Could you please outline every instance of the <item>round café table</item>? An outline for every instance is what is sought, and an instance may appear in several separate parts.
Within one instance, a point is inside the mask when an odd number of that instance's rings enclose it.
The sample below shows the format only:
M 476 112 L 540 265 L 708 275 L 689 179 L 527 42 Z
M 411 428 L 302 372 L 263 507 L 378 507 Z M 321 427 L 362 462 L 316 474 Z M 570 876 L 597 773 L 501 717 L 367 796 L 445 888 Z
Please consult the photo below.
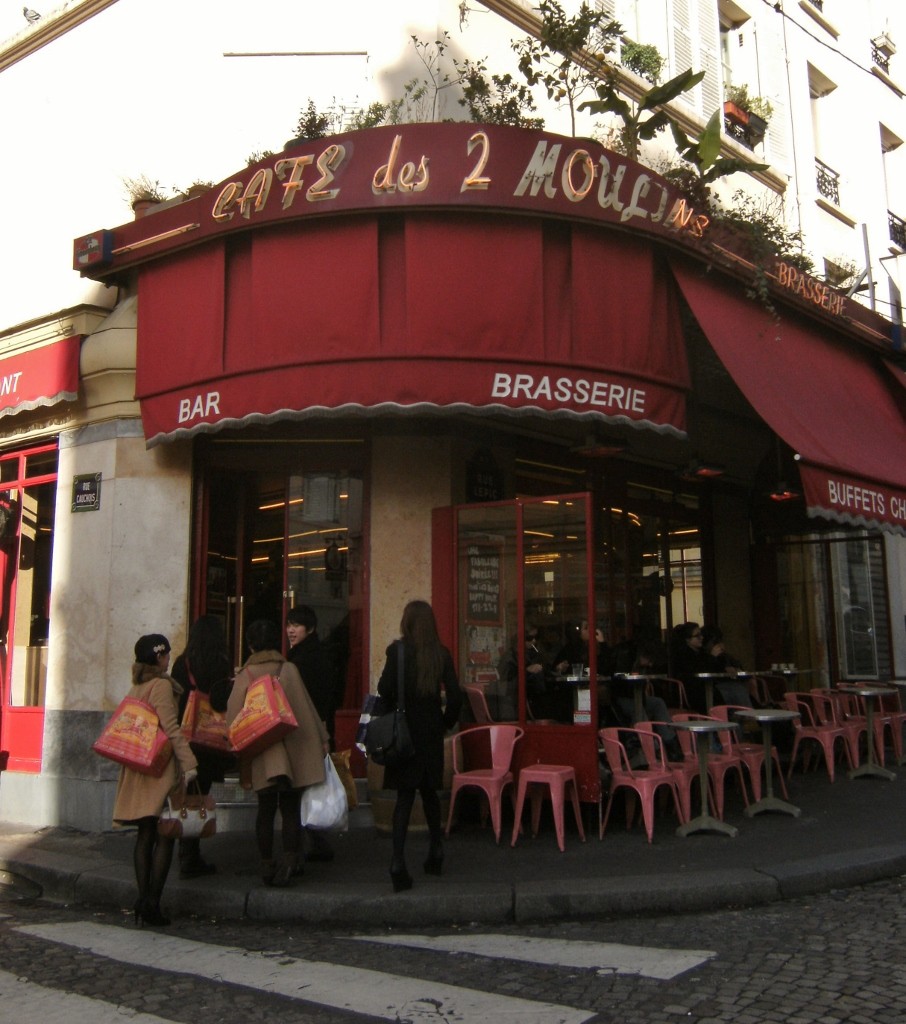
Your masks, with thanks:
M 686 837 L 696 832 L 705 831 L 713 831 L 732 837 L 738 835 L 738 829 L 716 818 L 709 813 L 708 795 L 709 794 L 708 763 L 711 735 L 729 729 L 738 731 L 738 723 L 712 720 L 678 720 L 672 723 L 674 728 L 678 730 L 682 729 L 695 734 L 699 768 L 699 777 L 701 797 L 701 805 L 700 814 L 677 828 L 676 836 Z
M 889 686 L 851 684 L 840 684 L 836 688 L 844 692 L 857 695 L 864 698 L 866 713 L 867 744 L 867 755 L 865 763 L 849 771 L 848 778 L 853 779 L 863 776 L 873 776 L 892 781 L 896 779 L 896 774 L 879 763 L 875 755 L 875 744 L 873 726 L 875 704 L 880 698 L 898 692 Z
M 791 721 L 800 717 L 799 712 L 790 710 L 769 708 L 757 709 L 739 709 L 734 711 L 735 717 L 757 722 L 761 728 L 764 748 L 765 782 L 764 795 L 757 801 L 745 808 L 746 815 L 750 817 L 766 811 L 776 811 L 800 817 L 801 809 L 773 795 L 773 774 L 772 729 L 774 722 Z
M 636 722 L 642 722 L 648 720 L 644 705 L 644 689 L 652 681 L 664 678 L 663 674 L 621 673 L 616 673 L 614 678 L 629 683 L 633 686 L 633 693 L 635 717 Z

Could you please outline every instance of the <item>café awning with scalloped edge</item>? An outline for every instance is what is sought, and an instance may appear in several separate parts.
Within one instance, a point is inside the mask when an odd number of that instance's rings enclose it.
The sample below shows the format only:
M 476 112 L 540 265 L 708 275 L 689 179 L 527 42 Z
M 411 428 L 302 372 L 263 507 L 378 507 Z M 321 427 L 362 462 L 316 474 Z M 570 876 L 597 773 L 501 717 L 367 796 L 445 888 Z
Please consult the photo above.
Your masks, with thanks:
M 880 358 L 827 328 L 810 325 L 790 312 L 772 313 L 757 301 L 732 293 L 702 268 L 673 259 L 672 267 L 679 286 L 702 330 L 738 387 L 767 425 L 796 452 L 808 514 L 848 524 L 906 534 L 906 418 L 901 384 L 894 380 Z

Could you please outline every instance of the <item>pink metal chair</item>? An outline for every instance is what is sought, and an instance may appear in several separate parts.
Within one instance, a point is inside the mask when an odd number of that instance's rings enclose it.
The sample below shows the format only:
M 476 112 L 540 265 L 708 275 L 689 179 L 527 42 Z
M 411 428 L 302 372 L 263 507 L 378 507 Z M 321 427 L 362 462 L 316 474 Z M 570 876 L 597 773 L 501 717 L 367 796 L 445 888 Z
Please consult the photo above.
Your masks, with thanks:
M 860 764 L 860 745 L 862 736 L 867 736 L 867 720 L 853 696 L 833 688 L 811 688 L 808 694 L 799 694 L 800 699 L 808 700 L 812 705 L 816 720 L 823 725 L 834 725 L 843 729 L 850 752 L 850 759 L 853 765 Z
M 563 765 L 535 764 L 526 766 L 519 771 L 511 846 L 515 846 L 520 829 L 525 797 L 529 795 L 531 803 L 532 836 L 538 835 L 544 787 L 548 790 L 551 802 L 558 846 L 561 852 L 565 851 L 564 805 L 567 794 L 571 800 L 577 826 L 581 840 L 586 841 L 574 767 Z
M 468 698 L 473 715 L 478 724 L 493 724 L 494 720 L 490 713 L 485 694 L 481 687 L 466 684 L 463 688 Z
M 752 790 L 753 799 L 757 803 L 761 798 L 762 789 L 761 774 L 765 757 L 763 744 L 737 740 L 735 743 L 729 730 L 726 735 L 722 732 L 717 735 L 725 749 L 732 747 L 738 753 L 747 770 Z M 735 705 L 713 705 L 710 713 L 715 717 L 728 722 L 735 720 L 733 712 L 737 710 L 748 710 L 745 706 Z M 777 769 L 776 775 L 785 799 L 789 799 L 776 746 L 772 745 L 771 750 L 773 761 Z
M 691 792 L 693 784 L 699 781 L 699 764 L 691 744 L 684 746 L 682 738 L 677 738 L 684 756 L 679 760 L 674 760 L 667 754 L 667 768 L 673 775 L 676 783 L 682 809 L 684 821 L 690 820 L 692 803 Z M 659 726 L 669 726 L 671 722 L 660 722 L 652 721 L 646 724 L 652 727 Z M 642 742 L 643 752 L 650 765 L 649 753 L 643 737 Z M 709 801 L 714 805 L 713 792 L 709 792 Z
M 684 684 L 681 680 L 670 677 L 663 677 L 653 681 L 653 689 L 655 694 L 663 699 L 671 714 L 689 711 L 690 707 Z
M 844 728 L 832 722 L 822 723 L 815 714 L 813 701 L 805 699 L 808 695 L 794 691 L 784 693 L 785 706 L 790 710 L 799 712 L 801 719 L 793 721 L 794 733 L 794 741 L 787 774 L 787 779 L 791 775 L 801 743 L 807 740 L 818 744 L 823 753 L 830 782 L 835 781 L 835 752 L 838 739 L 842 741 L 844 754 L 851 770 L 854 766 L 846 733 Z
M 479 788 L 489 806 L 496 841 L 499 845 L 501 833 L 501 806 L 503 793 L 508 787 L 512 799 L 514 778 L 511 765 L 515 745 L 524 734 L 524 730 L 512 724 L 490 724 L 464 730 L 453 736 L 452 747 L 453 774 L 448 818 L 446 826 L 446 836 L 450 833 L 457 795 L 465 788 Z
M 714 791 L 715 816 L 723 822 L 726 777 L 728 773 L 735 772 L 738 778 L 743 799 L 744 806 L 749 807 L 749 799 L 743 771 L 743 759 L 736 749 L 736 740 L 731 729 L 718 734 L 722 747 L 721 751 L 710 750 L 708 757 L 708 772 Z M 697 759 L 697 737 L 684 730 L 676 730 L 687 760 L 691 755 Z M 673 716 L 674 721 L 693 720 L 704 720 L 721 721 L 714 716 L 691 713 L 682 713 Z M 710 742 L 707 738 L 701 742 Z
M 643 818 L 649 843 L 653 842 L 655 793 L 665 785 L 672 795 L 677 816 L 681 823 L 685 820 L 674 776 L 668 769 L 661 739 L 657 734 L 647 730 L 612 727 L 600 730 L 599 735 L 612 776 L 606 810 L 599 828 L 599 839 L 603 839 L 615 793 L 620 789 L 627 789 L 638 796 L 641 803 Z M 632 768 L 629 756 L 621 737 L 635 735 L 639 742 L 651 743 L 651 759 L 647 769 Z M 627 799 L 627 829 L 631 827 L 634 811 L 634 803 Z

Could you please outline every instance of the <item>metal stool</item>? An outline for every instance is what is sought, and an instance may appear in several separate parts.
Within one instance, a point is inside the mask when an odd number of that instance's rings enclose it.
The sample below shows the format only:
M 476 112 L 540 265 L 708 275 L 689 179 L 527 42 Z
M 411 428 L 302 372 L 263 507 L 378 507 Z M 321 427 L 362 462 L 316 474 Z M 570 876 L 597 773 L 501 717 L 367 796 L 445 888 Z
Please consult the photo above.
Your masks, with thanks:
M 532 835 L 537 837 L 543 793 L 539 787 L 547 786 L 550 794 L 558 845 L 561 852 L 565 850 L 564 837 L 564 804 L 568 786 L 580 837 L 584 843 L 585 839 L 574 767 L 562 765 L 537 764 L 524 767 L 519 774 L 514 826 L 512 835 L 511 846 L 515 846 L 518 837 L 527 787 L 532 786 L 530 793 L 532 812 Z

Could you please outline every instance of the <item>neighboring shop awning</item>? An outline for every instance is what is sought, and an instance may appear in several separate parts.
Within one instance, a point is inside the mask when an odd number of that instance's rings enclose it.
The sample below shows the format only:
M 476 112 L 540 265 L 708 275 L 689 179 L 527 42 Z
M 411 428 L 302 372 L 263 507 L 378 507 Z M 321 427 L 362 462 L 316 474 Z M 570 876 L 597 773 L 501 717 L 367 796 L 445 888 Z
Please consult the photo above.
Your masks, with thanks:
M 726 283 L 717 283 L 704 269 L 675 262 L 673 268 L 677 281 L 704 333 L 743 394 L 768 425 L 800 456 L 800 473 L 809 514 L 847 523 L 906 533 L 906 421 L 901 394 L 879 359 L 833 332 L 784 313 L 779 319 L 756 301 L 730 292 Z
M 333 218 L 253 233 L 246 239 L 215 243 L 142 267 L 139 280 L 137 390 L 148 444 L 246 424 L 362 413 L 483 413 L 515 417 L 538 415 L 623 424 L 684 438 L 688 373 L 677 297 L 667 269 L 656 261 L 650 241 L 593 226 L 551 224 L 540 219 L 484 215 L 420 213 L 416 216 Z
M 65 401 L 74 401 L 78 398 L 80 336 L 74 336 L 32 349 L 19 352 L 0 358 L 0 417 Z

